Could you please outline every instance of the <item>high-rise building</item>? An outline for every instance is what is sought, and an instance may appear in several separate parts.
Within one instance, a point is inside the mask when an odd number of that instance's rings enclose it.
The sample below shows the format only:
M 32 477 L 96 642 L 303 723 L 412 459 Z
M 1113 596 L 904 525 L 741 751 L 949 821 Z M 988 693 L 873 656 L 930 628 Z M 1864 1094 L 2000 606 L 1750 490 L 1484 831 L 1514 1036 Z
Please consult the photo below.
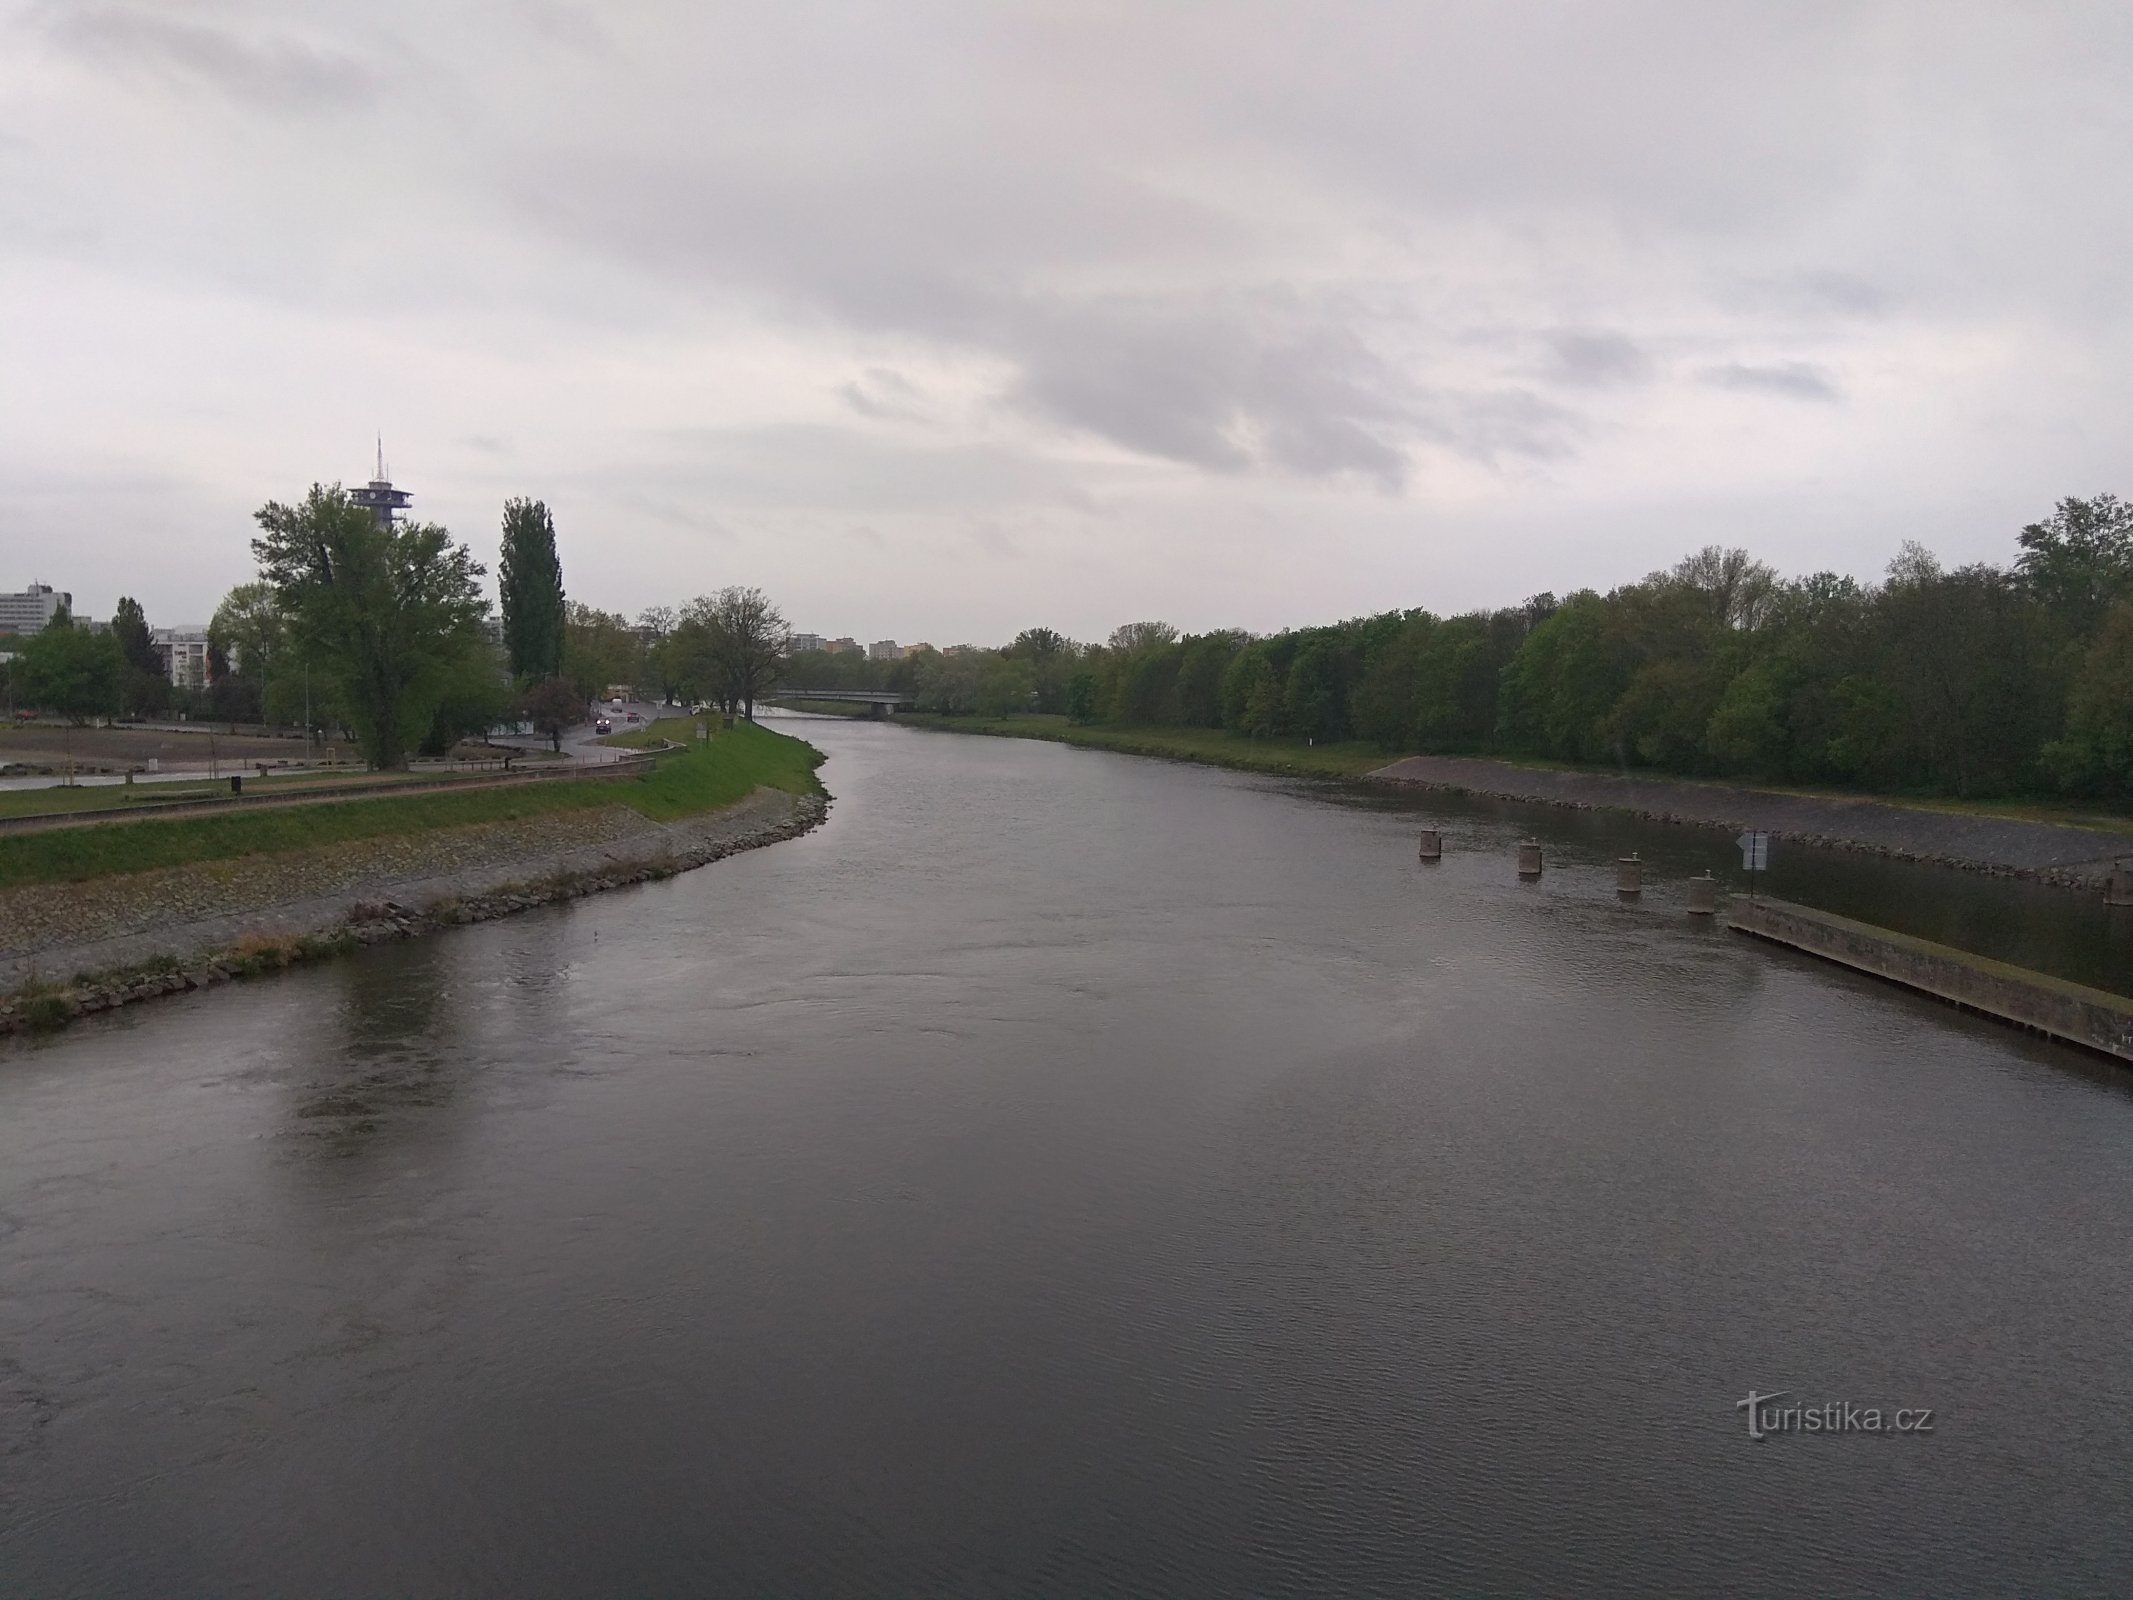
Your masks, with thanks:
M 169 680 L 175 687 L 205 688 L 209 681 L 208 651 L 209 633 L 205 624 L 154 628 L 151 633 L 153 645 L 162 661 Z
M 39 633 L 63 607 L 72 613 L 72 593 L 57 591 L 45 584 L 33 582 L 21 593 L 0 593 L 0 632 L 27 636 Z
M 792 653 L 801 653 L 818 652 L 824 650 L 826 642 L 823 636 L 813 633 L 796 633 L 791 636 L 790 649 Z
M 891 660 L 901 658 L 902 652 L 896 641 L 891 639 L 877 641 L 870 645 L 867 652 L 870 659 L 879 660 Z

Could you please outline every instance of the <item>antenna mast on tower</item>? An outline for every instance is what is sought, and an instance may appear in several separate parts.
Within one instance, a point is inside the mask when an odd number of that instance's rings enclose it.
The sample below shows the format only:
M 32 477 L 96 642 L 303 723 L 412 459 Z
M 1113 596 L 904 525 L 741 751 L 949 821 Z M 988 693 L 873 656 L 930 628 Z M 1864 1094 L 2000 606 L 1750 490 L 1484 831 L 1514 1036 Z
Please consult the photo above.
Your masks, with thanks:
M 412 500 L 411 493 L 394 487 L 387 476 L 382 453 L 382 430 L 377 438 L 376 475 L 366 486 L 350 491 L 349 498 L 352 503 L 370 510 L 378 527 L 389 529 L 392 525 L 396 512 L 406 507 Z

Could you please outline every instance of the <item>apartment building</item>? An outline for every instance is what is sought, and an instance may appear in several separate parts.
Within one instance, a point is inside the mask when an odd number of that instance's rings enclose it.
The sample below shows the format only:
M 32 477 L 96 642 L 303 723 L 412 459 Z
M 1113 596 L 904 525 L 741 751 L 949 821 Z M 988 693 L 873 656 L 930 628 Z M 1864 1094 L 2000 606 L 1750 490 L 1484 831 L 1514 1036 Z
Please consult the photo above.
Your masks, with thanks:
M 205 624 L 152 628 L 151 639 L 170 682 L 180 688 L 202 688 L 209 683 L 208 652 L 208 630 Z
M 26 590 L 18 593 L 0 593 L 0 634 L 33 635 L 40 632 L 63 607 L 71 614 L 73 607 L 71 592 L 57 591 L 48 585 L 32 582 Z

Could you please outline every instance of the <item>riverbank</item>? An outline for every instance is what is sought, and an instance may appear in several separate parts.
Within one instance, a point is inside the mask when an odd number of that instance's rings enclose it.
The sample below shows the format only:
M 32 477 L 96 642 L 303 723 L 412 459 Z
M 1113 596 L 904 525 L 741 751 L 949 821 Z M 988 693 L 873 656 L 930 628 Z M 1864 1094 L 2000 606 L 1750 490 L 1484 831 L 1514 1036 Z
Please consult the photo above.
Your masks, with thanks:
M 1731 930 L 1834 962 L 1965 1009 L 2133 1065 L 2133 999 L 1825 911 L 1772 899 L 1733 895 L 1726 917 Z
M 1587 810 L 1619 810 L 1647 820 L 1733 829 L 1760 828 L 1789 841 L 2041 881 L 2085 891 L 2100 890 L 2115 858 L 2133 855 L 2133 820 L 2098 818 L 2096 827 L 2017 814 L 2023 807 L 1960 809 L 1953 804 L 1823 794 L 1533 766 L 1480 757 L 1413 756 L 1387 763 L 1383 750 L 1359 740 L 1314 746 L 1290 740 L 1246 740 L 1218 729 L 1077 725 L 1062 717 L 982 718 L 900 714 L 895 720 L 928 730 L 1043 740 L 1122 753 L 1293 776 L 1437 789 L 1491 798 Z
M 935 731 L 1029 739 L 1200 764 L 1294 776 L 1349 780 L 1362 778 L 1385 763 L 1384 750 L 1360 740 L 1316 745 L 1288 739 L 1243 739 L 1219 729 L 1174 727 L 1124 727 L 1102 724 L 1078 724 L 1063 716 L 1031 714 L 1000 718 L 898 712 L 894 722 Z
M 1892 801 L 1534 767 L 1481 758 L 1413 755 L 1366 774 L 1373 781 L 1580 809 L 1617 809 L 1653 821 L 1735 829 L 1763 829 L 1795 843 L 1875 854 L 2002 876 L 2028 878 L 2083 890 L 2100 890 L 2115 858 L 2133 855 L 2133 833 Z
M 383 815 L 347 818 L 304 847 L 204 854 L 152 869 L 0 888 L 0 1030 L 51 1025 L 154 995 L 205 986 L 346 950 L 677 873 L 806 832 L 826 816 L 828 800 L 813 776 L 820 755 L 801 741 L 751 726 L 665 758 L 646 776 L 591 785 L 598 801 L 468 820 L 431 816 L 427 826 L 408 825 L 415 799 L 356 802 Z M 192 824 L 116 823 L 93 832 L 114 835 L 157 826 L 198 827 L 263 818 L 217 818 Z

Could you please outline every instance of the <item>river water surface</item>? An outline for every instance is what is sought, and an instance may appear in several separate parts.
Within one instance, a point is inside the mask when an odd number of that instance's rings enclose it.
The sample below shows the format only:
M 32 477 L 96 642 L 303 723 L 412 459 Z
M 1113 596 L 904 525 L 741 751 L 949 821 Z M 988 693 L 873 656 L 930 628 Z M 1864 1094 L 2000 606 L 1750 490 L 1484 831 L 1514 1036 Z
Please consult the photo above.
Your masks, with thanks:
M 2123 1071 L 1683 917 L 1678 883 L 1710 841 L 1503 807 L 1347 798 L 1251 777 L 1035 744 L 811 722 L 837 806 L 822 831 L 669 881 L 109 1017 L 0 1052 L 0 1595 L 1112 1595 L 2106 1591 L 2133 1575 L 2133 1094 Z M 1929 1434 L 1750 1437 L 1738 1403 L 1751 1389 L 1814 1405 L 1932 1409 Z M 1608 863 L 1627 840 L 1656 861 L 1643 904 L 1617 906 Z M 1554 856 L 1539 885 L 1515 881 L 1512 842 L 1538 827 Z M 1935 884 L 1989 930 L 2028 902 Z M 1423 812 L 1448 830 L 1441 866 L 1413 860 Z

